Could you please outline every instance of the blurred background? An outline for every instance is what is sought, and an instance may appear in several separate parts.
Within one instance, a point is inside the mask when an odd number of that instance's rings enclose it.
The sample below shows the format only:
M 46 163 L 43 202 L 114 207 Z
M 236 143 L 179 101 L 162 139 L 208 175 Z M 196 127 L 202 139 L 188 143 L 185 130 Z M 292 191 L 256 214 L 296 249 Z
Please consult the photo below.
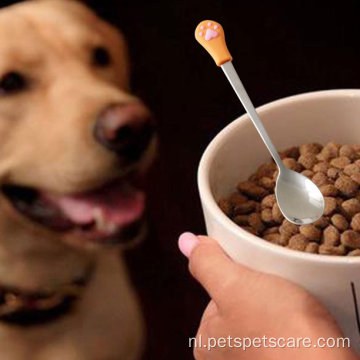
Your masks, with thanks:
M 141 299 L 148 327 L 147 349 L 143 360 L 163 359 L 184 360 L 192 359 L 192 351 L 188 347 L 188 338 L 195 335 L 202 312 L 208 301 L 207 296 L 188 274 L 187 263 L 177 250 L 177 236 L 186 229 L 200 234 L 205 232 L 196 183 L 196 169 L 202 153 L 209 142 L 222 128 L 244 112 L 223 74 L 207 54 L 194 40 L 193 33 L 198 22 L 205 19 L 218 20 L 226 30 L 228 46 L 234 58 L 234 64 L 255 106 L 283 97 L 304 92 L 335 88 L 358 88 L 360 83 L 360 2 L 356 0 L 330 1 L 315 1 L 203 0 L 158 0 L 154 2 L 134 0 L 104 1 L 89 0 L 85 2 L 106 19 L 120 28 L 126 36 L 130 48 L 133 90 L 149 105 L 158 120 L 160 140 L 160 153 L 149 182 L 149 203 L 150 235 L 144 243 L 127 254 L 131 274 Z M 1 1 L 5 6 L 15 1 Z

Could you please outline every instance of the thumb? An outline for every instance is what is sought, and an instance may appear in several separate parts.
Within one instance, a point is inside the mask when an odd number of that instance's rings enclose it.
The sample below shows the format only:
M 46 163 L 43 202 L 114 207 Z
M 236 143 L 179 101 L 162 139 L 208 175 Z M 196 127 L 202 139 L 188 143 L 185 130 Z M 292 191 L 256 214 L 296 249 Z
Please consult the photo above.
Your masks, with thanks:
M 230 295 L 234 287 L 241 279 L 242 275 L 251 272 L 247 268 L 234 263 L 225 253 L 217 242 L 210 238 L 205 236 L 196 236 L 191 233 L 183 233 L 179 239 L 179 247 L 183 254 L 189 258 L 189 269 L 191 273 L 202 285 L 209 294 L 212 299 L 219 304 Z

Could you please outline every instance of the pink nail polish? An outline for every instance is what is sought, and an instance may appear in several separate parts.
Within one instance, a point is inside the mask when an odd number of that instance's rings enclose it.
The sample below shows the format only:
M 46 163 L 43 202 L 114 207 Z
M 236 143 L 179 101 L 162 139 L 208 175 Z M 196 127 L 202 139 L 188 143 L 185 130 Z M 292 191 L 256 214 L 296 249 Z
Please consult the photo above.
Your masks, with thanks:
M 190 232 L 186 232 L 182 234 L 181 234 L 178 241 L 178 245 L 181 252 L 187 257 L 189 257 L 191 253 L 195 246 L 199 243 L 199 238 L 198 240 L 197 236 Z

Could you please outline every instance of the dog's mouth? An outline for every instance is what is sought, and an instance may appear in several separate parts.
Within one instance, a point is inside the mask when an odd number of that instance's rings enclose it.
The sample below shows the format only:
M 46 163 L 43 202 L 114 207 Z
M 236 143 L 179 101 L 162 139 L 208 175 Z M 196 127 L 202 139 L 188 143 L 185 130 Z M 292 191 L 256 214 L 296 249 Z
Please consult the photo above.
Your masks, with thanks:
M 66 195 L 52 193 L 28 187 L 13 185 L 3 185 L 2 191 L 12 204 L 14 208 L 24 216 L 55 231 L 80 233 L 89 240 L 107 243 L 121 243 L 133 239 L 140 232 L 145 206 L 145 195 L 143 191 L 133 185 L 130 181 L 119 179 L 93 190 L 81 193 Z

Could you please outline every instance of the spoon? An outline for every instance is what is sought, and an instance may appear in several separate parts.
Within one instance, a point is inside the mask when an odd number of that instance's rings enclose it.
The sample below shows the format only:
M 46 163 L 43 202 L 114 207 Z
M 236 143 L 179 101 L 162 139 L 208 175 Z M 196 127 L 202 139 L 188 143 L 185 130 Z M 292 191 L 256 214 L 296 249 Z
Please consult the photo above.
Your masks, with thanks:
M 291 222 L 298 225 L 303 225 L 313 223 L 323 215 L 325 204 L 324 198 L 318 187 L 309 179 L 303 175 L 289 169 L 284 165 L 278 153 L 256 111 L 235 69 L 232 64 L 232 57 L 229 52 L 226 45 L 224 32 L 222 26 L 217 22 L 210 20 L 205 20 L 198 25 L 195 31 L 195 38 L 209 53 L 212 57 L 217 65 L 221 67 L 234 90 L 272 156 L 279 169 L 275 190 L 275 193 L 280 210 L 286 219 Z

